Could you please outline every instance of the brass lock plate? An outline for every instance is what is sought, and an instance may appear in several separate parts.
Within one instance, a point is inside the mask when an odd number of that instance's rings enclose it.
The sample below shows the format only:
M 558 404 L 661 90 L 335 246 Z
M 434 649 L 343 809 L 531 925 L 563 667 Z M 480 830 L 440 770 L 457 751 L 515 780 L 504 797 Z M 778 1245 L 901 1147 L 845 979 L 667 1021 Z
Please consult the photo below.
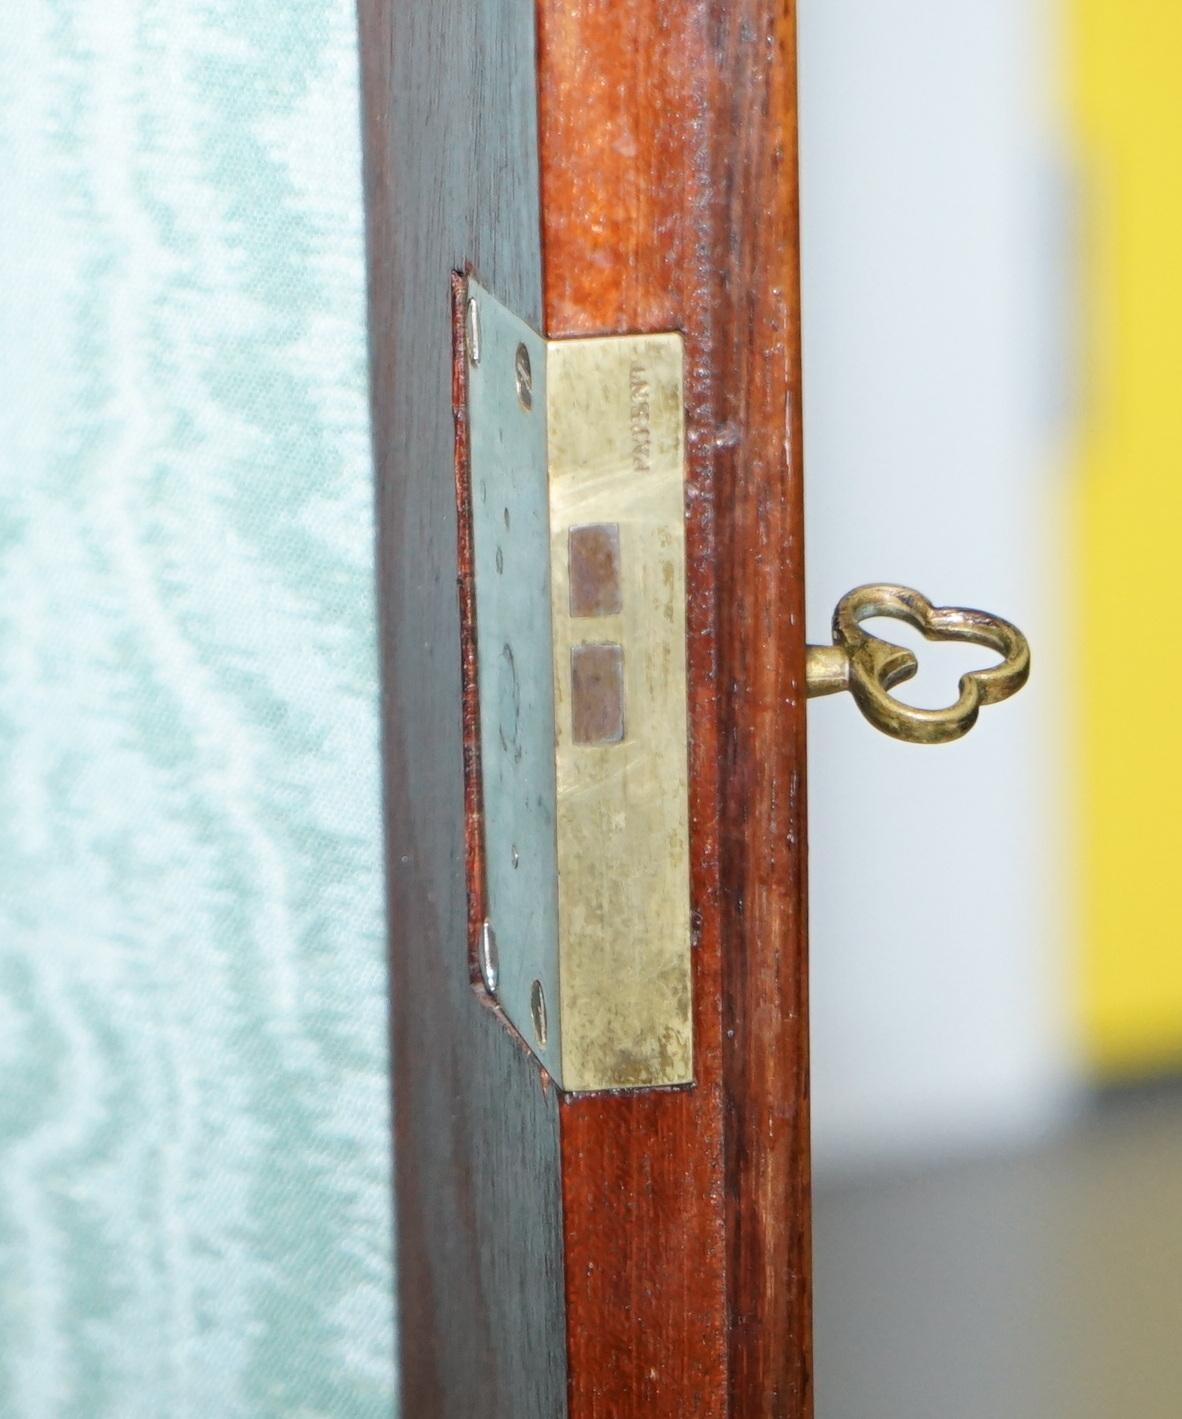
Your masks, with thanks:
M 471 280 L 467 312 L 469 438 L 486 903 L 497 952 L 496 995 L 501 1008 L 562 1089 L 583 1091 L 683 1084 L 693 1080 L 685 626 L 683 341 L 677 333 L 546 341 Z

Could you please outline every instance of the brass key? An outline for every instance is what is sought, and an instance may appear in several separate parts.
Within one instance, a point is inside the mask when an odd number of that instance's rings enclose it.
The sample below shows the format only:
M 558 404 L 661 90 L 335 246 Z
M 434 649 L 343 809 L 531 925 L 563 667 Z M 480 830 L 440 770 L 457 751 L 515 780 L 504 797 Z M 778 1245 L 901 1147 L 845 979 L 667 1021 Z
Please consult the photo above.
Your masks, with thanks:
M 850 690 L 867 721 L 895 739 L 927 744 L 949 742 L 965 735 L 974 726 L 981 706 L 1001 702 L 1021 689 L 1029 677 L 1030 653 L 1026 638 L 1014 625 L 989 613 L 967 608 L 936 607 L 918 591 L 895 585 L 863 585 L 847 593 L 837 605 L 833 619 L 833 645 L 806 647 L 807 694 L 810 698 Z M 958 700 L 944 709 L 922 709 L 905 704 L 889 694 L 891 688 L 915 676 L 919 663 L 912 652 L 865 631 L 860 622 L 877 617 L 892 617 L 907 622 L 931 641 L 962 641 L 982 645 L 999 653 L 1004 659 L 996 666 L 967 673 L 960 678 Z

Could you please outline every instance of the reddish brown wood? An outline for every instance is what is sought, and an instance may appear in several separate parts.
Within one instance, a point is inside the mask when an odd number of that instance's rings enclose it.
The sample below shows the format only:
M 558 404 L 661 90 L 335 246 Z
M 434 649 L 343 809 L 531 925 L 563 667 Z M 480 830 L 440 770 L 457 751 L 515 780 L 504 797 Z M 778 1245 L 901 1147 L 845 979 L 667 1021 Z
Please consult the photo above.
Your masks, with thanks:
M 808 1100 L 807 879 L 802 457 L 795 15 L 769 5 L 763 13 L 731 18 L 727 45 L 734 61 L 729 101 L 741 112 L 767 115 L 766 121 L 738 126 L 725 180 L 733 196 L 724 289 L 732 293 L 729 347 L 721 379 L 738 399 L 743 435 L 719 484 L 719 673 L 724 731 L 722 860 L 726 1051 L 731 1390 L 733 1413 L 773 1416 L 811 1412 L 811 1181 Z M 762 190 L 768 195 L 753 215 L 744 196 Z
M 793 5 L 778 0 L 535 0 L 516 0 L 360 0 L 384 685 L 383 713 L 392 963 L 402 1412 L 412 1419 L 563 1419 L 622 1419 L 807 1419 L 811 1415 L 804 854 L 804 712 Z M 470 268 L 524 318 L 552 335 L 678 329 L 686 333 L 690 480 L 687 494 L 692 890 L 695 927 L 695 1084 L 691 1089 L 561 1100 L 479 987 L 470 954 L 482 909 L 469 544 L 448 473 L 464 481 L 463 367 L 451 363 L 457 314 L 449 274 Z
M 538 12 L 546 328 L 550 336 L 680 328 L 687 336 L 690 483 L 688 504 L 692 887 L 695 916 L 695 1087 L 688 1091 L 562 1101 L 562 1144 L 570 1419 L 683 1416 L 802 1419 L 811 1413 L 804 778 L 803 595 L 794 7 L 784 1 L 542 0 Z

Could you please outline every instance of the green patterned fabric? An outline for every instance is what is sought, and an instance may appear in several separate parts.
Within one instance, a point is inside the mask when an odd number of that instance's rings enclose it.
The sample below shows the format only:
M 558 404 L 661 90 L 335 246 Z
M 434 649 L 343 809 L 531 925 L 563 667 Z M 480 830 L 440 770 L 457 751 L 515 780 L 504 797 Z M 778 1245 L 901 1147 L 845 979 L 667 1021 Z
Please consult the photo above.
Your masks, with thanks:
M 356 40 L 351 0 L 35 0 L 7 7 L 0 46 L 0 1415 L 5 1419 L 369 1419 L 394 1410 L 390 1180 L 371 471 L 368 442 Z

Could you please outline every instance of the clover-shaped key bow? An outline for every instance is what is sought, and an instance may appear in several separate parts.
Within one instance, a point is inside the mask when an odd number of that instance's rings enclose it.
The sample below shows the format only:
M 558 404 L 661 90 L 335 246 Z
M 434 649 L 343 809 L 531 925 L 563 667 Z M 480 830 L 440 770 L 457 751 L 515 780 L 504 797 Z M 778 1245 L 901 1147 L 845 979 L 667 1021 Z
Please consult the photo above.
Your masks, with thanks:
M 1009 622 L 980 610 L 936 607 L 917 591 L 897 585 L 863 585 L 844 595 L 833 616 L 833 646 L 807 646 L 806 677 L 809 697 L 850 690 L 866 719 L 891 737 L 917 743 L 942 743 L 960 738 L 974 726 L 981 706 L 1002 701 L 1017 692 L 1027 682 L 1030 666 L 1029 646 L 1023 634 Z M 892 617 L 905 621 L 933 641 L 964 641 L 983 645 L 1003 655 L 1000 665 L 964 674 L 960 679 L 958 700 L 942 710 L 915 708 L 894 698 L 888 691 L 915 674 L 919 664 L 913 653 L 864 631 L 860 623 L 875 617 Z

